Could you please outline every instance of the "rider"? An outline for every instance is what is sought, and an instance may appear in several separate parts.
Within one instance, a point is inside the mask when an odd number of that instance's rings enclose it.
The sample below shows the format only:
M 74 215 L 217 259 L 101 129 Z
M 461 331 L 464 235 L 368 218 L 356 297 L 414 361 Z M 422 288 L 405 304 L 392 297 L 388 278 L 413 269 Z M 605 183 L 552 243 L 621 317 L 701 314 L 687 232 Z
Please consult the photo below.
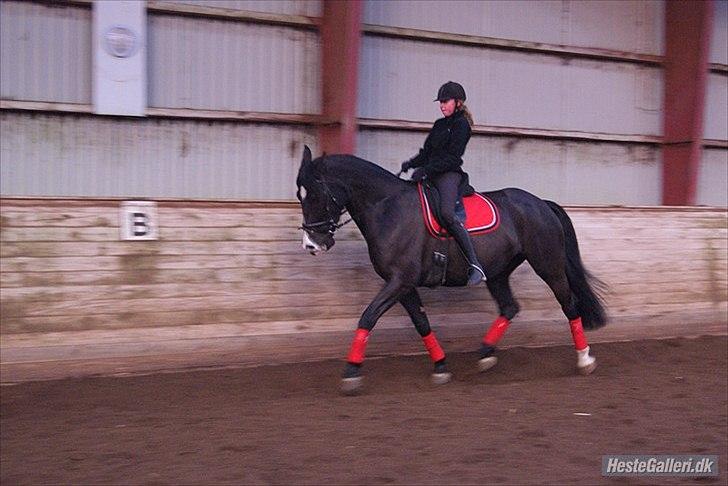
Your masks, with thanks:
M 467 231 L 455 215 L 455 207 L 458 199 L 469 186 L 467 174 L 461 168 L 463 162 L 462 157 L 471 135 L 472 117 L 465 104 L 466 96 L 464 88 L 458 83 L 449 81 L 440 87 L 435 101 L 440 101 L 440 109 L 444 116 L 435 122 L 418 154 L 402 164 L 401 168 L 404 173 L 412 168 L 416 168 L 411 177 L 413 181 L 421 181 L 426 177 L 434 183 L 440 193 L 440 213 L 443 225 L 456 241 L 469 264 L 467 285 L 475 285 L 486 280 L 485 273 L 478 261 L 471 239 Z

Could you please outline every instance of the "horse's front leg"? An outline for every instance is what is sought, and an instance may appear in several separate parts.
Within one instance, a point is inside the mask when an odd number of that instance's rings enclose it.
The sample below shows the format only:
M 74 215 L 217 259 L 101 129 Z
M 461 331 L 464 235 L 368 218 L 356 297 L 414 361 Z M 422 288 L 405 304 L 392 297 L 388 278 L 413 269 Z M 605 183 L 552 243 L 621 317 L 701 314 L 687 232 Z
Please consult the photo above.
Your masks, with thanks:
M 369 335 L 379 318 L 399 300 L 405 290 L 398 280 L 394 279 L 387 282 L 361 316 L 347 359 L 347 363 L 342 378 L 342 393 L 347 394 L 356 394 L 362 389 L 363 379 L 361 375 L 361 366 L 364 360 L 366 346 Z
M 424 311 L 419 294 L 416 289 L 412 289 L 401 297 L 399 301 L 408 313 L 416 329 L 422 338 L 425 346 L 434 364 L 434 370 L 432 376 L 433 383 L 438 385 L 448 383 L 453 376 L 448 372 L 445 360 L 445 354 L 431 329 L 429 321 Z

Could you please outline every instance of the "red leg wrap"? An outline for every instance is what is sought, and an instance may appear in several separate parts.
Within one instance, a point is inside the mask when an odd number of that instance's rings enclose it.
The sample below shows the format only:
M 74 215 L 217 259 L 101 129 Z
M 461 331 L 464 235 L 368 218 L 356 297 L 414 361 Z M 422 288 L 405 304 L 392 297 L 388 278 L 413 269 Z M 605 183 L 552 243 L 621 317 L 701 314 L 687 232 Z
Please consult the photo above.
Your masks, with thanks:
M 434 332 L 432 332 L 426 336 L 422 338 L 425 346 L 430 355 L 433 362 L 439 361 L 445 358 L 445 354 L 435 336 Z
M 576 350 L 580 351 L 584 349 L 588 346 L 587 340 L 584 334 L 581 317 L 576 318 L 576 319 L 569 321 L 570 326 L 572 335 Z
M 365 350 L 369 335 L 369 330 L 359 328 L 355 332 L 355 336 L 346 360 L 351 363 L 360 364 L 364 362 Z
M 485 335 L 483 341 L 486 345 L 493 346 L 499 341 L 507 329 L 510 324 L 509 320 L 503 316 L 499 316 L 493 323 Z

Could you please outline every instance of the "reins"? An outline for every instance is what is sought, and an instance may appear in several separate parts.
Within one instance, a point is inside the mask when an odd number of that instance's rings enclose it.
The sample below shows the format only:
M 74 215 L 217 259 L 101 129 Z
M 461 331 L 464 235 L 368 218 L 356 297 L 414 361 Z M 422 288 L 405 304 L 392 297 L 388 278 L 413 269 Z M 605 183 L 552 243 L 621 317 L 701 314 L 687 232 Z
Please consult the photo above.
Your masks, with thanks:
M 331 201 L 339 208 L 339 213 L 336 218 L 339 218 L 348 212 L 345 206 L 340 204 L 335 197 L 324 180 L 315 179 L 316 182 L 320 184 L 329 198 L 327 201 L 326 208 L 329 218 L 328 220 L 324 220 L 311 223 L 303 223 L 298 229 L 310 232 L 322 234 L 328 234 L 333 235 L 335 231 L 352 221 L 351 217 L 342 223 L 336 223 L 334 217 L 331 216 L 331 211 L 328 203 Z M 397 178 L 400 178 L 403 172 L 401 169 L 396 175 Z

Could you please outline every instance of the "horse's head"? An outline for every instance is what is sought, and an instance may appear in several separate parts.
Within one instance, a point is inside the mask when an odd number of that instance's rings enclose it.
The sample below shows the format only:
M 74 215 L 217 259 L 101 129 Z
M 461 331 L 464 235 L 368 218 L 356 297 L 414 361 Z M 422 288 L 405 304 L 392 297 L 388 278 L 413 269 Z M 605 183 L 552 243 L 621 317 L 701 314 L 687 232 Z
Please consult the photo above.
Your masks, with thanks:
M 335 245 L 334 232 L 342 225 L 338 223 L 345 210 L 343 196 L 331 182 L 326 180 L 323 161 L 323 157 L 313 160 L 310 149 L 305 145 L 302 160 L 297 179 L 297 197 L 301 204 L 304 222 L 301 228 L 303 232 L 302 247 L 314 255 L 322 251 L 327 251 Z

